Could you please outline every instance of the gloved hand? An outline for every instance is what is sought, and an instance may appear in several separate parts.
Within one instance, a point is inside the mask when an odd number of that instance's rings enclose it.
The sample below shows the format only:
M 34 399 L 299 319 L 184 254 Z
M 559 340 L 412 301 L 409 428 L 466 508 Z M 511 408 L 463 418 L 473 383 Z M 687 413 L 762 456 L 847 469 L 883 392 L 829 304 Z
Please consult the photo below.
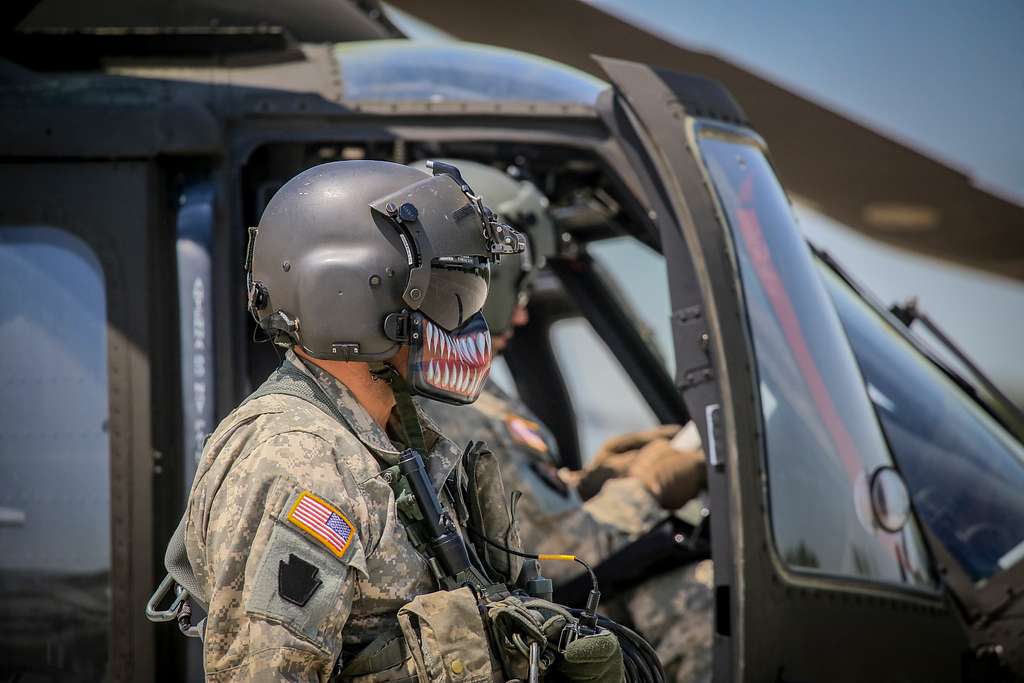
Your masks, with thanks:
M 629 470 L 641 449 L 649 443 L 656 440 L 667 440 L 673 438 L 681 429 L 679 425 L 669 424 L 647 430 L 627 433 L 608 440 L 600 447 L 587 467 L 576 473 L 567 473 L 565 478 L 576 487 L 583 499 L 589 499 L 598 493 L 605 482 L 610 479 L 628 476 Z
M 629 467 L 628 475 L 640 480 L 665 510 L 674 510 L 680 508 L 696 495 L 706 482 L 706 468 L 703 450 L 676 450 L 667 439 L 658 439 L 651 442 L 642 448 Z
M 625 680 L 625 669 L 620 645 L 616 636 L 607 630 L 602 630 L 597 634 L 578 638 L 568 646 L 563 656 L 556 665 L 556 670 L 567 680 L 575 682 L 598 683 L 620 683 Z

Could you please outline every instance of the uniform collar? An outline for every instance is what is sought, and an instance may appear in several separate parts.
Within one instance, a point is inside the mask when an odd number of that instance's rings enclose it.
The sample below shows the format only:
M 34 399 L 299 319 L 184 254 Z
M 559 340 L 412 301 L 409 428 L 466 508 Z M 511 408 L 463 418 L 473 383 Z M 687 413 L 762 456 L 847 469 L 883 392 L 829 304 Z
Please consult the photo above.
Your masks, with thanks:
M 461 461 L 463 453 L 460 447 L 443 435 L 436 423 L 417 406 L 417 414 L 419 415 L 424 434 L 424 438 L 430 454 L 427 464 L 428 473 L 436 489 L 439 490 L 449 475 Z
M 314 380 L 345 417 L 348 426 L 361 443 L 389 465 L 396 464 L 402 449 L 392 441 L 385 430 L 373 419 L 347 386 L 325 370 L 313 363 L 306 361 L 289 349 L 286 353 L 286 361 Z M 439 428 L 417 408 L 428 453 L 424 455 L 431 478 L 439 488 L 449 473 L 461 459 L 461 454 L 453 444 L 442 437 Z M 393 432 L 398 433 L 396 417 L 393 412 L 391 426 Z
M 348 387 L 324 369 L 299 357 L 293 350 L 287 350 L 286 361 L 291 363 L 306 375 L 312 378 L 345 417 L 347 425 L 358 439 L 369 449 L 391 464 L 396 462 L 400 451 L 352 393 Z

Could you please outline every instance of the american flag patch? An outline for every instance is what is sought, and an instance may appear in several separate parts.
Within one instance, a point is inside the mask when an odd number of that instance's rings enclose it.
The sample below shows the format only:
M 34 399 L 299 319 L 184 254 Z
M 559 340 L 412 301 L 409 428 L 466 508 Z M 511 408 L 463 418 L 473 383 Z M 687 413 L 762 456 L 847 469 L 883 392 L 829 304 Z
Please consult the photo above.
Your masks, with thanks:
M 287 520 L 318 540 L 339 558 L 343 556 L 351 542 L 354 528 L 348 518 L 332 506 L 308 491 L 301 493 L 288 514 Z
M 543 453 L 547 453 L 549 449 L 547 444 L 540 432 L 540 425 L 535 422 L 510 413 L 506 415 L 505 422 L 512 439 L 536 451 Z

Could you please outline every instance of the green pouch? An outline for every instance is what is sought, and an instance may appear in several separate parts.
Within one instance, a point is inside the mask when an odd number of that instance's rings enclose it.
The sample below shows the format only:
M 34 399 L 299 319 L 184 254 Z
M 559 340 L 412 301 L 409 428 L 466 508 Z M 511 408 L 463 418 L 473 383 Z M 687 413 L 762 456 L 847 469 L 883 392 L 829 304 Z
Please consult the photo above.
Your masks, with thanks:
M 469 451 L 464 463 L 468 481 L 467 501 L 470 525 L 481 531 L 489 538 L 515 550 L 521 550 L 521 540 L 510 511 L 510 499 L 506 496 L 496 456 L 485 445 L 481 444 Z M 522 558 L 500 550 L 475 538 L 471 533 L 468 539 L 473 541 L 478 553 L 495 573 L 500 581 L 510 586 L 516 584 L 524 563 Z
M 440 591 L 418 596 L 398 611 L 398 618 L 400 627 L 416 667 L 419 683 L 488 683 L 504 681 L 500 665 L 494 656 L 474 593 L 467 586 L 453 591 Z

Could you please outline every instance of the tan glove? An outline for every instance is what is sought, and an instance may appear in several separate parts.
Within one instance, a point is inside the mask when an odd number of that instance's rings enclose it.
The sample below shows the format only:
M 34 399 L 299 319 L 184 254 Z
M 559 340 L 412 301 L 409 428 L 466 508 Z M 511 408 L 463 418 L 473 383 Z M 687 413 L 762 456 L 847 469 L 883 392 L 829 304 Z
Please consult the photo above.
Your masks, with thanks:
M 629 471 L 641 448 L 655 440 L 670 440 L 682 429 L 679 425 L 669 424 L 647 430 L 627 433 L 608 440 L 600 447 L 587 467 L 577 472 L 564 471 L 561 476 L 568 484 L 575 486 L 585 501 L 598 493 L 605 482 L 610 479 L 629 476 Z
M 681 426 L 676 424 L 665 424 L 646 430 L 631 432 L 606 440 L 594 455 L 590 465 L 599 465 L 610 458 L 614 459 L 614 456 L 641 449 L 650 442 L 660 439 L 670 440 L 681 430 Z
M 680 508 L 696 495 L 706 482 L 706 470 L 703 450 L 676 450 L 667 439 L 659 439 L 650 442 L 642 448 L 634 459 L 627 474 L 641 481 L 665 510 L 674 510 Z

